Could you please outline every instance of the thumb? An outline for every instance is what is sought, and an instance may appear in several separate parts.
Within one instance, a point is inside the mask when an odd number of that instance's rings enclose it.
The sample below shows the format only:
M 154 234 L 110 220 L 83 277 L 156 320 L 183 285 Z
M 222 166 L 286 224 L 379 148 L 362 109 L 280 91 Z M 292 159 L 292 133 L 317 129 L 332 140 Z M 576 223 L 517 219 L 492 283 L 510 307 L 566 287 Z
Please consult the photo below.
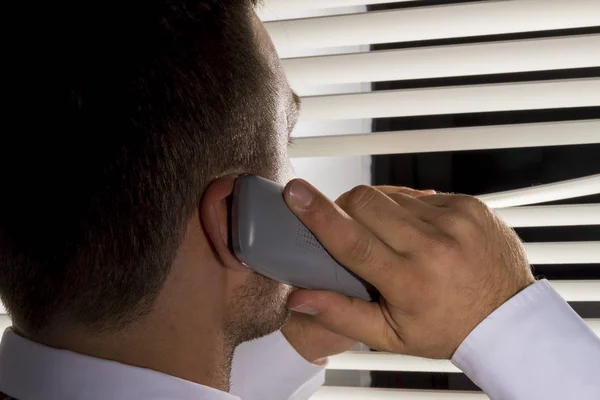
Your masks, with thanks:
M 358 298 L 348 297 L 338 292 L 300 289 L 293 292 L 288 301 L 288 308 L 293 311 L 310 315 L 318 322 L 332 332 L 361 342 L 372 348 L 379 349 L 390 349 L 388 338 L 395 337 L 395 333 L 390 337 L 390 328 L 379 304 L 374 302 L 368 302 Z

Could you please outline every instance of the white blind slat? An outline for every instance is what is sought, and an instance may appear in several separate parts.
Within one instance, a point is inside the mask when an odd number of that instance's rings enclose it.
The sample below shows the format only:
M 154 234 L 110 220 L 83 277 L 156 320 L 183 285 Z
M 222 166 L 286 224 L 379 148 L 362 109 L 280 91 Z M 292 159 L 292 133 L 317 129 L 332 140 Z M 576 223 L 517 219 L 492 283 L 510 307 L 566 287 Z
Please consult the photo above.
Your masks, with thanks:
M 600 35 L 581 36 L 473 44 L 429 47 L 421 48 L 370 52 L 327 56 L 284 59 L 282 63 L 291 86 L 337 84 L 360 82 L 374 82 L 488 74 L 494 74 L 590 67 L 600 66 Z
M 600 15 L 600 2 L 593 0 L 522 0 L 518 1 L 494 1 L 447 5 L 325 17 L 267 22 L 265 26 L 277 48 L 316 48 L 373 44 L 475 36 L 574 28 L 595 26 L 599 23 L 596 15 Z
M 510 227 L 530 227 L 573 226 L 600 225 L 600 204 L 582 204 L 580 205 L 533 206 L 497 209 L 496 212 Z
M 314 400 L 409 400 L 484 400 L 489 399 L 486 395 L 481 392 L 464 392 L 446 391 L 424 390 L 390 389 L 355 387 L 345 387 L 323 386 L 309 399 Z
M 376 371 L 393 371 L 424 372 L 461 373 L 461 371 L 448 360 L 435 360 L 383 352 L 359 351 L 349 351 L 338 355 L 330 357 L 327 369 L 334 370 L 353 370 Z
M 592 319 L 587 319 L 585 320 L 588 325 L 593 332 L 598 336 L 600 337 L 600 319 L 598 318 L 594 318 Z
M 529 263 L 534 264 L 589 264 L 600 263 L 600 241 L 590 241 L 586 242 L 559 242 L 537 243 L 523 243 L 526 251 Z
M 600 174 L 590 176 L 526 188 L 477 196 L 491 208 L 503 208 L 561 200 L 591 195 L 600 193 Z
M 600 302 L 600 280 L 551 280 L 550 283 L 555 290 L 568 302 Z
M 355 6 L 373 5 L 375 4 L 394 3 L 418 1 L 419 0 L 268 0 L 264 2 L 264 6 L 258 9 L 260 14 L 271 15 L 275 16 L 279 13 L 285 13 L 298 12 L 331 8 L 337 8 Z
M 490 149 L 569 145 L 600 143 L 600 119 L 590 120 L 490 126 L 402 131 L 362 134 L 305 137 L 295 138 L 288 150 L 291 157 L 349 156 L 362 155 L 420 153 L 427 152 L 454 151 Z
M 600 78 L 561 80 L 475 85 L 382 91 L 336 95 L 306 97 L 302 98 L 302 112 L 299 118 L 304 121 L 395 117 L 427 115 L 470 113 L 538 109 L 600 106 Z

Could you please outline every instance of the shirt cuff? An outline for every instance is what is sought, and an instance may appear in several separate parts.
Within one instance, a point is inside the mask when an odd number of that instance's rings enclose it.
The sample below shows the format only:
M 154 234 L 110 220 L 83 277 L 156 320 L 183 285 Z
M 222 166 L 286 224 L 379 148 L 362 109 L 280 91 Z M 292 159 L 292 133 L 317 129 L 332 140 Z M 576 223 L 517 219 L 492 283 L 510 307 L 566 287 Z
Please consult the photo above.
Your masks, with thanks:
M 564 399 L 593 400 L 600 399 L 600 340 L 585 323 L 551 286 L 547 280 L 541 280 L 520 292 L 483 320 L 467 337 L 454 354 L 451 361 L 494 400 Z
M 307 400 L 324 383 L 325 366 L 318 366 L 308 362 L 294 349 L 281 332 L 278 331 L 259 339 L 242 344 L 235 350 L 231 376 L 231 393 L 245 400 L 266 399 L 289 400 Z

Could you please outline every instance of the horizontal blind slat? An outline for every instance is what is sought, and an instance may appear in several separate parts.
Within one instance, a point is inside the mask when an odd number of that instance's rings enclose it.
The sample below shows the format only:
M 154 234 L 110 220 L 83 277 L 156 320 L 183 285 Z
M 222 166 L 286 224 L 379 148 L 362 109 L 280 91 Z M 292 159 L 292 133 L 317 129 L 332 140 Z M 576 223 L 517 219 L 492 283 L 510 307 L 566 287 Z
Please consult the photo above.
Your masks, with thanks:
M 299 119 L 306 121 L 398 117 L 426 115 L 434 115 L 521 110 L 600 106 L 600 78 L 577 79 L 492 84 L 381 91 L 336 95 L 302 97 L 302 112 Z
M 502 208 L 541 203 L 559 200 L 581 197 L 600 193 L 600 174 L 597 174 L 589 176 L 525 188 L 476 196 L 481 200 L 487 204 L 490 208 Z
M 445 77 L 523 72 L 594 67 L 600 66 L 600 35 L 585 35 L 572 37 L 536 39 L 461 45 L 441 46 L 411 49 L 380 51 L 339 55 L 285 59 L 281 62 L 291 86 L 338 84 L 361 82 L 373 82 L 421 79 Z
M 593 0 L 521 0 L 519 1 L 494 1 L 447 5 L 325 17 L 266 22 L 265 26 L 277 48 L 315 48 L 362 45 L 436 39 L 539 31 L 597 26 L 600 13 L 600 2 Z
M 600 302 L 600 280 L 550 280 L 549 282 L 559 295 L 563 297 L 568 302 Z
M 291 158 L 309 157 L 420 153 L 429 152 L 475 150 L 588 144 L 600 143 L 600 119 L 591 120 L 507 125 L 400 131 L 360 134 L 304 137 L 294 138 L 288 149 Z
M 461 371 L 448 360 L 435 360 L 383 352 L 359 351 L 351 351 L 330 357 L 327 369 L 334 370 L 353 370 L 376 371 L 394 371 L 419 372 L 461 373 Z
M 483 392 L 466 392 L 446 391 L 424 390 L 394 389 L 371 388 L 357 387 L 345 387 L 323 386 L 309 399 L 314 400 L 415 400 L 482 400 L 489 399 Z
M 577 204 L 575 205 L 537 206 L 531 206 L 508 208 L 497 209 L 496 212 L 510 227 L 547 227 L 570 226 L 600 225 L 600 204 Z
M 600 241 L 589 241 L 587 242 L 558 242 L 536 243 L 524 243 L 524 247 L 530 264 L 540 265 L 547 264 L 589 264 L 600 263 Z
M 420 1 L 418 0 L 266 0 L 263 6 L 259 7 L 259 13 L 264 15 L 277 17 L 277 13 L 283 12 L 285 13 L 332 8 L 371 5 L 377 4 L 409 2 Z

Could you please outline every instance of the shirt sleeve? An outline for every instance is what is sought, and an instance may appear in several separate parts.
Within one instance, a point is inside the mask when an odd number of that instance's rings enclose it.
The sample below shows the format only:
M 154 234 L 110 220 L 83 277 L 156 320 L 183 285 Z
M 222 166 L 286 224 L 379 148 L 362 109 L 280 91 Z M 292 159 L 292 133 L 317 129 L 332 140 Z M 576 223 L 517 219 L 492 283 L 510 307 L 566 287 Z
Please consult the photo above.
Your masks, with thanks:
M 453 363 L 494 400 L 563 400 L 567 399 L 588 400 L 600 400 L 600 339 L 557 293 L 546 280 L 541 280 L 522 291 L 505 303 L 477 326 L 460 345 L 452 359 Z
M 262 400 L 266 399 L 279 400 L 308 400 L 324 382 L 325 376 L 325 367 L 312 364 L 307 361 L 297 353 L 280 331 L 278 331 L 259 339 L 241 344 L 235 351 L 232 366 L 230 393 L 239 397 L 243 400 Z

